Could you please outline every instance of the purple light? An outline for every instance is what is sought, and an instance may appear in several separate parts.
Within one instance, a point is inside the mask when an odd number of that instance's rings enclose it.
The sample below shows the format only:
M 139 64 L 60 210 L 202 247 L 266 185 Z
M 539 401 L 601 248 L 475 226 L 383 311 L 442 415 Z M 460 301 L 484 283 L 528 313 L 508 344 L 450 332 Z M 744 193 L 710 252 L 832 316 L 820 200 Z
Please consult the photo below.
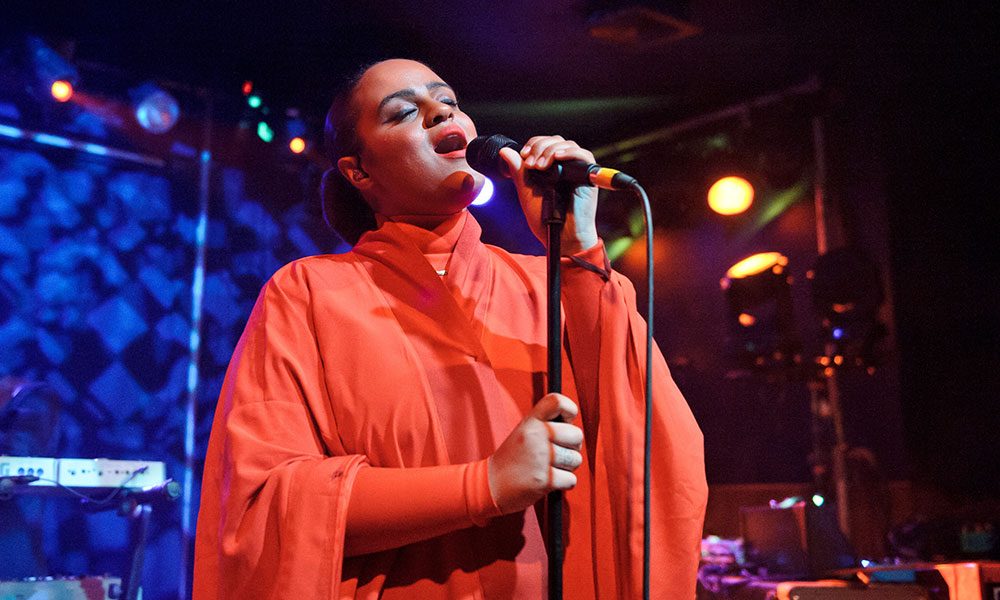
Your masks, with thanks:
M 844 333 L 843 329 L 838 327 L 839 328 L 834 328 L 832 332 L 832 335 L 834 339 L 839 340 L 843 337 L 843 333 Z
M 489 178 L 485 178 L 483 186 L 476 198 L 472 203 L 472 206 L 481 206 L 487 204 L 494 194 L 494 185 Z

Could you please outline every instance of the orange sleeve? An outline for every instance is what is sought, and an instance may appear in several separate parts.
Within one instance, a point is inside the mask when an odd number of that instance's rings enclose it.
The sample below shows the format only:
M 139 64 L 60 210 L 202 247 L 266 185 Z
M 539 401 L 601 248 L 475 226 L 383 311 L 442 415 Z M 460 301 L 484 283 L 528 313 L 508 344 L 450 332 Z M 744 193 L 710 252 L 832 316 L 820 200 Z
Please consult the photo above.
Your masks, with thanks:
M 337 598 L 341 577 L 347 509 L 352 483 L 366 458 L 347 454 L 335 446 L 336 435 L 318 407 L 330 402 L 325 392 L 312 319 L 308 277 L 303 266 L 293 264 L 280 270 L 262 291 L 230 363 L 219 399 L 205 463 L 195 549 L 193 596 L 196 600 L 260 597 Z
M 591 488 L 592 560 L 603 567 L 594 571 L 599 597 L 639 598 L 642 583 L 643 449 L 645 410 L 645 323 L 636 310 L 635 291 L 628 279 L 611 270 L 602 241 L 596 247 L 564 259 L 563 301 L 568 352 L 580 402 Z M 695 595 L 699 547 L 707 498 L 702 435 L 688 406 L 671 377 L 659 348 L 654 346 L 651 508 L 651 597 L 693 599 Z
M 484 526 L 488 520 L 501 514 L 491 495 L 488 478 L 488 458 L 473 463 L 405 469 L 368 467 L 360 470 L 351 493 L 347 521 L 345 550 L 347 557 L 395 548 L 475 525 Z

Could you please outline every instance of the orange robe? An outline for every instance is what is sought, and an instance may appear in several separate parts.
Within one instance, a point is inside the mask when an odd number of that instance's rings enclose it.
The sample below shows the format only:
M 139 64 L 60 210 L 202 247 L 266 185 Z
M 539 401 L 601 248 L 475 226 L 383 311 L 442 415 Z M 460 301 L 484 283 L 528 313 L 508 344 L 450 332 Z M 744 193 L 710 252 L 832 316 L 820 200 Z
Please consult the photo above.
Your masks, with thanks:
M 438 276 L 425 255 L 424 239 L 403 224 L 388 222 L 364 236 L 350 253 L 297 259 L 277 272 L 262 291 L 227 371 L 206 458 L 196 542 L 194 600 L 233 598 L 294 598 L 299 599 L 394 598 L 545 598 L 547 558 L 536 510 L 493 518 L 483 517 L 483 464 L 546 390 L 545 259 L 513 254 L 481 243 L 479 223 L 463 212 L 445 277 Z M 564 393 L 580 403 L 585 442 L 577 487 L 566 494 L 566 550 L 564 590 L 567 599 L 640 597 L 642 564 L 642 451 L 644 412 L 645 324 L 635 310 L 634 290 L 628 280 L 610 270 L 602 244 L 564 262 Z M 706 492 L 702 435 L 657 349 L 653 383 L 652 598 L 693 599 Z M 358 472 L 370 466 L 391 469 L 430 467 L 428 482 L 447 504 L 457 502 L 462 527 L 426 540 L 365 554 L 345 555 L 348 509 Z M 405 498 L 388 497 L 385 505 L 397 508 Z

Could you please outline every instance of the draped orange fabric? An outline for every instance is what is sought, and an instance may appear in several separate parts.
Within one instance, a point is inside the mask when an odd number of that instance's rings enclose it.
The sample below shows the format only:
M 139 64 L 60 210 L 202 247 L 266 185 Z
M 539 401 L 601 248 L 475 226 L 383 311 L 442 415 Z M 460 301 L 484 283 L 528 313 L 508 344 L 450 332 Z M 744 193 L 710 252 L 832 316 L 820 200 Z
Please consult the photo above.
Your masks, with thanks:
M 303 258 L 282 268 L 263 289 L 230 364 L 219 402 L 206 460 L 196 543 L 194 597 L 198 600 L 233 598 L 345 599 L 350 598 L 544 598 L 546 587 L 546 551 L 536 510 L 488 519 L 470 508 L 460 529 L 403 546 L 349 557 L 345 553 L 348 510 L 357 473 L 366 468 L 403 469 L 455 465 L 454 471 L 429 470 L 444 503 L 459 498 L 455 511 L 483 505 L 481 460 L 491 455 L 546 389 L 545 258 L 515 255 L 479 242 L 480 228 L 472 217 L 463 216 L 445 277 L 437 274 L 408 228 L 392 221 L 365 235 L 350 253 Z M 566 494 L 565 598 L 637 598 L 641 587 L 645 324 L 636 312 L 632 284 L 609 269 L 602 245 L 564 261 L 564 393 L 579 403 L 585 439 L 578 486 Z M 692 599 L 706 495 L 701 433 L 657 350 L 654 364 L 652 598 Z

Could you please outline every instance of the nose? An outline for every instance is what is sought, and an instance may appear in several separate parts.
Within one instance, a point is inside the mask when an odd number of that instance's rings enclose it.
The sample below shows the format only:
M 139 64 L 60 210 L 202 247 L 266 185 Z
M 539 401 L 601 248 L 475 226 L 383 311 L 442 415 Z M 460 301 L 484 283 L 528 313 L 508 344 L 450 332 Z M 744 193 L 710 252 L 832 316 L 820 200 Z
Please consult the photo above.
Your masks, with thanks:
M 431 109 L 427 114 L 427 127 L 433 126 L 450 119 L 454 118 L 454 108 L 452 105 L 442 102 L 435 101 Z

